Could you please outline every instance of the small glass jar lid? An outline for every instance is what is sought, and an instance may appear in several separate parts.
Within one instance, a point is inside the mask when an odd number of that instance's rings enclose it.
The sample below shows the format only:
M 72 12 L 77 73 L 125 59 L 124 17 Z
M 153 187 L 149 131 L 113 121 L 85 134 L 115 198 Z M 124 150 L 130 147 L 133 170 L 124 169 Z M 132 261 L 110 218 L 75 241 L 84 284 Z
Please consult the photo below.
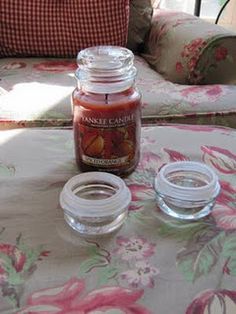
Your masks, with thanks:
M 154 186 L 157 202 L 161 209 L 168 214 L 174 217 L 184 219 L 196 219 L 201 218 L 209 214 L 213 207 L 216 198 L 220 190 L 220 185 L 217 176 L 212 169 L 203 163 L 188 161 L 181 161 L 167 164 L 162 167 L 155 179 Z
M 103 172 L 86 172 L 72 177 L 65 185 L 60 195 L 60 204 L 64 211 L 66 221 L 72 228 L 84 234 L 104 234 L 115 230 L 123 223 L 127 213 L 128 207 L 131 201 L 131 195 L 130 191 L 122 179 L 112 174 Z

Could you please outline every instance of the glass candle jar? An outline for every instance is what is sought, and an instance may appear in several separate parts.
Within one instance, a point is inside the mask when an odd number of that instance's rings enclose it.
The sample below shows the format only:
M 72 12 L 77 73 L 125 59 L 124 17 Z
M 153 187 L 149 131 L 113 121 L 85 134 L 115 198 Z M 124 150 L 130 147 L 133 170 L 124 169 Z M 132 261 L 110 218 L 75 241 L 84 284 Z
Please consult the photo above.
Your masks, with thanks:
M 204 164 L 199 162 L 183 161 L 178 162 L 173 162 L 162 167 L 155 179 L 154 186 L 156 194 L 156 200 L 158 205 L 162 211 L 171 216 L 177 218 L 189 220 L 193 220 L 201 218 L 209 214 L 213 208 L 216 198 L 220 191 L 220 185 L 217 177 L 211 168 Z
M 135 85 L 136 69 L 133 65 L 133 54 L 129 49 L 113 46 L 98 46 L 88 48 L 79 52 L 77 59 L 78 67 L 76 74 L 78 84 L 72 95 L 74 136 L 76 160 L 79 167 L 82 171 L 101 171 L 110 172 L 119 175 L 127 175 L 133 171 L 139 161 L 141 117 L 141 96 Z
M 64 211 L 64 216 L 66 221 L 71 227 L 82 235 L 91 236 L 101 235 L 111 233 L 120 227 L 124 222 L 128 212 L 128 208 L 131 201 L 131 195 L 130 191 L 122 179 L 110 173 L 96 172 L 91 172 L 87 173 L 83 173 L 73 177 L 66 183 L 60 195 L 60 204 Z

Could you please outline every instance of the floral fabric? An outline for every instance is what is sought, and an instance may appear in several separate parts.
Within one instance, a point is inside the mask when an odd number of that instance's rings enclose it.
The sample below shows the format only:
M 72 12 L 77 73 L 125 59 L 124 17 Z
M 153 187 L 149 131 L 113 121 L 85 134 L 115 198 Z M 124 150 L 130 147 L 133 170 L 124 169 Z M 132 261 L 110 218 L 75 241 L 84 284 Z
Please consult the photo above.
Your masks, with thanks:
M 169 313 L 180 314 L 198 314 L 235 313 L 236 303 L 236 289 L 235 285 L 236 267 L 235 245 L 236 241 L 236 185 L 235 181 L 236 167 L 236 130 L 228 128 L 193 125 L 164 125 L 143 128 L 141 140 L 141 158 L 137 168 L 125 181 L 132 194 L 132 201 L 126 221 L 119 231 L 106 237 L 82 238 L 65 223 L 62 210 L 59 205 L 59 195 L 66 181 L 79 172 L 75 164 L 73 137 L 73 130 L 37 128 L 0 131 L 0 186 L 0 313 L 36 314 L 51 313 L 63 314 L 82 313 L 156 314 Z M 166 216 L 157 208 L 153 186 L 154 176 L 165 163 L 181 160 L 192 160 L 204 162 L 214 170 L 220 179 L 221 190 L 211 215 L 198 221 L 184 223 Z
M 0 59 L 0 128 L 3 129 L 19 127 L 58 126 L 67 126 L 72 124 L 71 107 L 70 99 L 72 91 L 76 86 L 76 81 L 74 75 L 77 66 L 75 60 L 71 59 L 52 59 L 26 58 L 14 59 Z M 163 77 L 149 66 L 147 62 L 140 56 L 135 56 L 135 65 L 138 69 L 137 86 L 141 90 L 143 97 L 142 113 L 143 123 L 147 124 L 152 123 L 161 123 L 170 122 L 200 124 L 218 124 L 228 126 L 236 127 L 236 109 L 235 105 L 236 93 L 236 86 L 232 85 L 185 85 L 175 84 L 163 79 Z
M 169 11 L 163 10 L 156 10 L 153 19 L 150 34 L 148 39 L 145 43 L 146 49 L 145 59 L 161 74 L 167 79 L 173 82 L 181 84 L 236 84 L 236 75 L 235 71 L 236 61 L 236 33 L 227 30 L 217 25 L 206 22 L 192 15 L 180 12 Z

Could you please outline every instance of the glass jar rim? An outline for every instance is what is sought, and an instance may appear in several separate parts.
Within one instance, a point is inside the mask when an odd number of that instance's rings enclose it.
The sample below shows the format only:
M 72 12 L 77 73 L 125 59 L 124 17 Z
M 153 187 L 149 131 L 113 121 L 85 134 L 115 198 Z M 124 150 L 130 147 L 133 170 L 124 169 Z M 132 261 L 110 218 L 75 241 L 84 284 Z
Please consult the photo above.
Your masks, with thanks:
M 155 179 L 154 184 L 154 188 L 156 192 L 162 195 L 167 196 L 172 198 L 181 199 L 188 201 L 200 201 L 211 198 L 214 199 L 218 195 L 220 190 L 220 186 L 218 178 L 214 171 L 209 167 L 205 164 L 200 162 L 194 161 L 179 161 L 166 164 L 160 170 Z M 181 186 L 169 181 L 167 178 L 167 175 L 175 171 L 194 172 L 203 175 L 208 178 L 208 182 L 202 186 Z
M 128 207 L 131 201 L 131 193 L 129 189 L 123 180 L 117 176 L 109 173 L 103 172 L 99 172 L 93 171 L 79 174 L 75 176 L 68 180 L 60 194 L 60 203 L 62 208 L 67 211 L 71 214 L 75 216 L 94 217 L 101 217 L 116 214 L 118 214 L 123 211 L 124 208 Z M 96 184 L 103 183 L 103 184 L 114 188 L 115 193 L 108 197 L 103 199 L 87 199 L 76 195 L 76 187 L 84 185 L 92 184 Z

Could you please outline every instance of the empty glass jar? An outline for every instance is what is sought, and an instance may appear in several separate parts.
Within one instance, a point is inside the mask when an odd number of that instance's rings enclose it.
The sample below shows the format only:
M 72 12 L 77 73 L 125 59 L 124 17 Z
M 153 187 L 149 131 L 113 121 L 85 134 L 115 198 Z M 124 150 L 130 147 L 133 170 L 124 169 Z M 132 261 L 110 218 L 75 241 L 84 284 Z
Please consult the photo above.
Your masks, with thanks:
M 82 235 L 91 236 L 101 235 L 111 233 L 120 227 L 126 219 L 129 205 L 131 201 L 131 195 L 130 191 L 122 179 L 110 173 L 98 172 L 88 172 L 72 177 L 65 185 L 60 195 L 60 204 L 64 211 L 64 216 L 66 221 L 71 227 Z
M 213 208 L 216 198 L 220 191 L 220 185 L 217 177 L 211 168 L 204 164 L 199 162 L 183 161 L 166 164 L 166 165 L 162 167 L 155 179 L 154 186 L 156 194 L 156 201 L 161 210 L 172 217 L 188 220 L 193 220 L 201 218 L 209 214 Z

